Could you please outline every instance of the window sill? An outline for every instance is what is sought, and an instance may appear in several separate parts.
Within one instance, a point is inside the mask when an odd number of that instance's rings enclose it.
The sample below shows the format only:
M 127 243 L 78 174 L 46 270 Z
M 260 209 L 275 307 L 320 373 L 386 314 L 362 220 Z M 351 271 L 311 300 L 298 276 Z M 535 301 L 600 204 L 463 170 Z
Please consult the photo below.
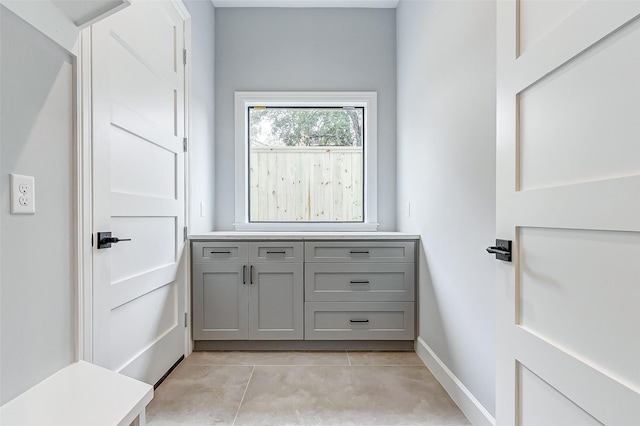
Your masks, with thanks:
M 234 223 L 234 227 L 236 231 L 244 231 L 295 232 L 374 232 L 378 230 L 379 223 Z

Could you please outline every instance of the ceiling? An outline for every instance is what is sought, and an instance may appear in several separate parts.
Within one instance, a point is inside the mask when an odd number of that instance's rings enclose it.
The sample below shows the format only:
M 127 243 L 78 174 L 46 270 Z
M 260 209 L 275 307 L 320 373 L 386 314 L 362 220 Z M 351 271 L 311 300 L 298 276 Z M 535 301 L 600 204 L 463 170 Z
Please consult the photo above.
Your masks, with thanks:
M 215 7 L 311 7 L 315 8 L 320 7 L 329 7 L 333 8 L 337 7 L 358 8 L 394 8 L 398 5 L 398 0 L 211 0 Z

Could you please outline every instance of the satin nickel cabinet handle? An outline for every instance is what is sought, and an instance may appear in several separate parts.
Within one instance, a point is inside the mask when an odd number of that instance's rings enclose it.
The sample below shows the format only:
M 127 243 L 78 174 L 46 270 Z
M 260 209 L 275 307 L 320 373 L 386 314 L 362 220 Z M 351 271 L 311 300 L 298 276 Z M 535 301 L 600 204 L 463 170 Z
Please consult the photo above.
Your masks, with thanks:
M 369 320 L 367 319 L 350 319 L 350 323 L 369 323 Z

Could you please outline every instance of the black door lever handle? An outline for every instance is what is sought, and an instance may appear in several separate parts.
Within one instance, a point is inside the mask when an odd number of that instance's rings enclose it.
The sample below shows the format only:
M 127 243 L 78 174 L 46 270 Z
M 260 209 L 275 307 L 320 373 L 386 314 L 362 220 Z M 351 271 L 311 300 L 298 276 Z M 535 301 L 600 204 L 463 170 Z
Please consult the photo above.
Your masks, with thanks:
M 496 245 L 486 248 L 486 251 L 491 254 L 496 254 L 496 259 L 511 262 L 512 258 L 512 240 L 506 240 L 496 239 Z
M 100 242 L 105 243 L 117 243 L 123 241 L 131 241 L 131 238 L 125 239 L 121 239 L 117 237 L 107 237 L 109 238 L 105 238 Z
M 117 243 L 123 241 L 131 241 L 131 238 L 120 238 L 111 236 L 111 232 L 98 232 L 98 249 L 111 248 L 111 244 Z
M 505 249 L 505 248 L 498 246 L 491 246 L 486 249 L 487 252 L 493 254 L 511 255 L 510 251 Z

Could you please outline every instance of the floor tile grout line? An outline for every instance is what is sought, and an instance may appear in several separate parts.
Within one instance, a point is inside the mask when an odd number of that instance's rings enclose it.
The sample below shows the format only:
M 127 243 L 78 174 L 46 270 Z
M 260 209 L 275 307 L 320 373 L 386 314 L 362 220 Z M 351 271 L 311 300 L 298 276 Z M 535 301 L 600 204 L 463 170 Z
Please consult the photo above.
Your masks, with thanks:
M 247 392 L 250 383 L 254 373 L 256 366 L 254 365 L 246 386 L 244 391 L 233 421 L 231 425 L 235 425 L 237 420 L 238 415 Z

